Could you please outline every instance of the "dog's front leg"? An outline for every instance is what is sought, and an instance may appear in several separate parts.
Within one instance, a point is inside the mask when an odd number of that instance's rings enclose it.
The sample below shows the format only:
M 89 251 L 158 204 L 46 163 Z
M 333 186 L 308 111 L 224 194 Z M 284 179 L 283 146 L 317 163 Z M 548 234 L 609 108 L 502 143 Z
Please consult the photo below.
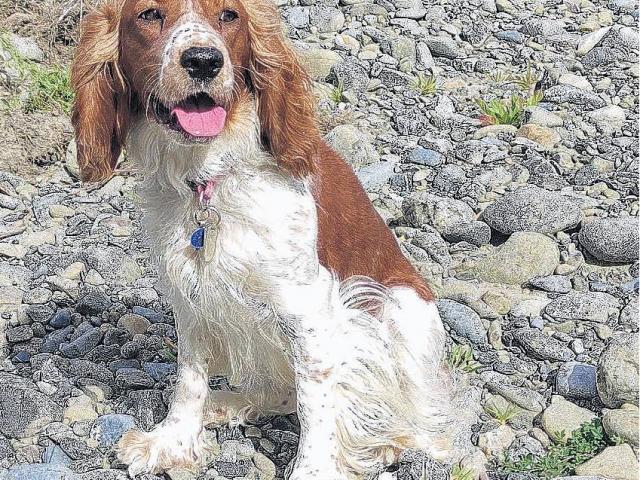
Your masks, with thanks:
M 290 339 L 296 379 L 298 415 L 301 426 L 301 436 L 297 455 L 288 480 L 305 480 L 309 479 L 340 480 L 347 478 L 340 461 L 340 447 L 335 389 L 336 353 L 339 349 L 340 326 L 348 311 L 341 303 L 337 283 L 326 269 L 321 267 L 316 280 L 308 284 L 289 284 L 279 287 L 278 309 L 284 331 Z
M 203 412 L 209 390 L 206 353 L 200 347 L 201 342 L 191 341 L 188 332 L 180 332 L 180 325 L 178 325 L 178 378 L 172 402 L 166 418 L 152 432 L 143 432 L 136 430 L 129 431 L 123 436 L 118 445 L 119 458 L 129 465 L 129 472 L 132 477 L 141 473 L 156 473 L 177 466 L 188 466 L 198 462 L 203 454 L 204 441 Z

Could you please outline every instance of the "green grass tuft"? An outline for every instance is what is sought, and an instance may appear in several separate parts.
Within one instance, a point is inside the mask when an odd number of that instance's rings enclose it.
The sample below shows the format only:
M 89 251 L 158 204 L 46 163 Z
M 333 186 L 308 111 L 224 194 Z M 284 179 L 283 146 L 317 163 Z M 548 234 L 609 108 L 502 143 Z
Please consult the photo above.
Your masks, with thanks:
M 509 422 L 514 418 L 520 413 L 521 409 L 512 403 L 509 403 L 504 407 L 494 404 L 486 405 L 485 410 L 487 413 L 501 424 L 503 425 Z
M 420 72 L 413 81 L 412 85 L 414 89 L 418 91 L 421 95 L 425 96 L 429 96 L 435 94 L 437 89 L 437 83 L 435 77 L 426 75 Z
M 600 420 L 596 419 L 591 422 L 584 424 L 567 439 L 562 439 L 553 443 L 546 454 L 540 457 L 536 457 L 530 454 L 517 461 L 511 461 L 504 457 L 499 468 L 506 473 L 530 473 L 546 479 L 554 478 L 558 476 L 573 475 L 577 466 L 592 458 L 606 447 L 605 434 Z
M 458 369 L 468 373 L 474 373 L 482 366 L 474 360 L 471 346 L 455 344 L 452 348 L 448 360 L 449 366 L 453 369 Z
M 57 66 L 44 66 L 21 56 L 9 41 L 0 31 L 0 47 L 8 53 L 10 57 L 8 62 L 10 66 L 16 69 L 27 89 L 27 97 L 23 107 L 24 111 L 28 113 L 37 112 L 59 112 L 70 113 L 73 101 L 73 93 L 68 69 Z M 5 108 L 14 110 L 19 104 L 18 98 L 9 98 L 5 103 Z
M 494 99 L 488 102 L 481 99 L 476 99 L 476 104 L 481 112 L 480 120 L 486 125 L 500 124 L 520 126 L 525 108 L 539 104 L 543 97 L 542 91 L 537 91 L 529 97 L 523 97 L 519 95 L 513 95 L 507 99 Z
M 450 480 L 474 480 L 475 477 L 473 469 L 463 467 L 457 464 L 452 467 L 450 476 Z
M 345 101 L 346 99 L 344 95 L 344 86 L 342 82 L 339 82 L 338 85 L 333 88 L 329 95 L 330 100 L 337 104 Z

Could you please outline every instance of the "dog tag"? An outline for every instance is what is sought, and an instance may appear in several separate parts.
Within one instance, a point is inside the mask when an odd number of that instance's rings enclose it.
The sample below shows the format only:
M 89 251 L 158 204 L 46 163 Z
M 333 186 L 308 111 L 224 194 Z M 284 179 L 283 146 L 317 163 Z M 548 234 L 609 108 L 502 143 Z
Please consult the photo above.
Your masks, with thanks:
M 212 261 L 215 255 L 216 245 L 218 233 L 218 228 L 221 218 L 219 213 L 211 205 L 197 210 L 194 214 L 194 219 L 198 227 L 191 235 L 190 243 L 195 250 L 202 253 L 204 261 L 208 262 Z
M 205 229 L 202 225 L 194 231 L 191 236 L 190 242 L 193 248 L 197 251 L 201 250 L 203 248 L 205 240 Z
M 213 226 L 215 227 L 206 228 L 204 240 L 204 252 L 203 250 L 204 261 L 208 263 L 212 261 L 215 255 L 218 232 L 217 226 Z

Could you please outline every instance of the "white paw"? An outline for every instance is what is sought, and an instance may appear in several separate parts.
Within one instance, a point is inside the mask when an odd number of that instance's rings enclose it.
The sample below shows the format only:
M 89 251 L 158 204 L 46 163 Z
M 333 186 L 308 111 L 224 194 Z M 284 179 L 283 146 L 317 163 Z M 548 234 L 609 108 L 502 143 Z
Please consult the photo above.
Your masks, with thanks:
M 117 446 L 117 453 L 120 460 L 130 466 L 128 470 L 131 477 L 144 473 L 158 473 L 174 467 L 189 467 L 198 463 L 203 456 L 206 444 L 204 438 L 204 429 L 200 427 L 191 428 L 180 423 L 174 423 L 166 425 L 160 425 L 150 432 L 144 432 L 137 430 L 131 430 L 122 437 Z

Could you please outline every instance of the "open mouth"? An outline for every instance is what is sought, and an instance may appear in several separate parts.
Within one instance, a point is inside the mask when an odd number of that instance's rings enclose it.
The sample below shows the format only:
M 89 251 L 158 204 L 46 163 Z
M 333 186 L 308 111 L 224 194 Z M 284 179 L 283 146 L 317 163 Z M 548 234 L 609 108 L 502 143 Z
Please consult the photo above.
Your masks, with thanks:
M 227 113 L 224 107 L 218 104 L 207 94 L 203 92 L 190 96 L 171 107 L 165 105 L 156 99 L 153 103 L 155 115 L 159 122 L 170 129 L 181 133 L 188 138 L 204 141 L 212 139 L 218 136 L 224 128 Z

